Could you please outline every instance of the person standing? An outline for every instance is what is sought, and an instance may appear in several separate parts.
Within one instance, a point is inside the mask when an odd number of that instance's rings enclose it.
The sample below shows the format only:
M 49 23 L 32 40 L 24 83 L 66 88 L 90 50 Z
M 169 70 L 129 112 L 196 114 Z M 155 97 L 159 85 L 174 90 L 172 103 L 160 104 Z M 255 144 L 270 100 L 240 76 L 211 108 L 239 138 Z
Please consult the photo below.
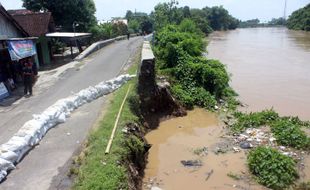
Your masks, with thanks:
M 31 63 L 28 59 L 25 63 L 23 70 L 24 82 L 24 95 L 27 95 L 29 91 L 29 95 L 32 96 L 32 83 L 34 75 L 32 63 Z

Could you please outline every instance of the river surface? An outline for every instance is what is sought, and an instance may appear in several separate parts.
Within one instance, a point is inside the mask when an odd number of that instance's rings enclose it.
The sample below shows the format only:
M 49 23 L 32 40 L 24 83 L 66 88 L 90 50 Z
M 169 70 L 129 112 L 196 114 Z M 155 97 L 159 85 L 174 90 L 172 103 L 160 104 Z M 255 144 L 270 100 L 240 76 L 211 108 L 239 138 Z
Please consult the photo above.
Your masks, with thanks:
M 294 31 L 288 30 L 284 28 L 255 28 L 251 29 L 240 29 L 224 32 L 216 32 L 211 35 L 208 50 L 210 58 L 218 59 L 227 66 L 228 70 L 232 75 L 231 85 L 239 95 L 239 99 L 248 106 L 246 111 L 258 111 L 272 107 L 282 115 L 287 115 L 298 116 L 302 119 L 306 120 L 310 120 L 310 32 Z

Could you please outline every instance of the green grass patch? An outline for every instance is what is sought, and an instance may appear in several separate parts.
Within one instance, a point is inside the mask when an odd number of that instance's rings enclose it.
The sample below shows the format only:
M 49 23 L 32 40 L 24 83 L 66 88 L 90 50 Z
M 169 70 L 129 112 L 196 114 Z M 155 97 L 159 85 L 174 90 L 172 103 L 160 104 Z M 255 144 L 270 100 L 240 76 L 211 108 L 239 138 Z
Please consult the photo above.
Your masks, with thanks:
M 121 131 L 126 123 L 137 121 L 140 119 L 131 112 L 128 100 L 125 104 L 119 121 L 119 125 L 114 139 L 110 154 L 105 155 L 105 149 L 111 134 L 117 114 L 127 91 L 129 84 L 136 84 L 136 79 L 128 83 L 114 93 L 112 100 L 103 119 L 98 129 L 94 130 L 89 136 L 86 150 L 87 154 L 81 161 L 81 165 L 79 169 L 77 178 L 73 188 L 77 190 L 100 189 L 118 190 L 119 189 L 128 189 L 128 172 L 124 162 L 133 149 L 141 149 L 142 143 L 139 139 L 134 136 L 131 138 L 125 138 L 125 134 Z M 131 90 L 129 97 L 134 96 L 136 92 L 135 90 Z
M 296 165 L 295 161 L 291 158 L 282 154 L 275 149 L 266 147 L 259 147 L 249 152 L 247 159 L 249 168 L 252 174 L 253 174 L 257 177 L 257 181 L 261 184 L 273 189 L 280 190 L 284 189 L 291 185 L 298 177 L 298 174 L 296 169 Z
M 310 146 L 310 139 L 302 129 L 301 130 L 302 125 L 298 124 L 300 122 L 296 122 L 288 119 L 279 119 L 271 125 L 271 128 L 274 135 L 277 140 L 277 142 L 281 144 L 281 145 L 288 146 L 299 149 L 308 150 L 309 150 Z

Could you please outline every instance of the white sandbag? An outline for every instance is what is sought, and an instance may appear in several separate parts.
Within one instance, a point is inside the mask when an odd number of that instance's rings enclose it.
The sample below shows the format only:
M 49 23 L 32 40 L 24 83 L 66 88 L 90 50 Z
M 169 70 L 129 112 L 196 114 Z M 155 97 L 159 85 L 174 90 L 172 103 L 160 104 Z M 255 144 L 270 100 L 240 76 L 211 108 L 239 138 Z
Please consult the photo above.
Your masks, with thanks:
M 0 149 L 0 158 L 8 161 L 13 163 L 17 162 L 18 156 L 17 154 L 13 152 L 8 150 Z
M 33 115 L 33 119 L 25 123 L 17 133 L 6 143 L 0 146 L 0 182 L 5 178 L 9 170 L 15 169 L 14 163 L 18 163 L 32 147 L 39 143 L 46 133 L 50 129 L 58 124 L 66 121 L 66 118 L 70 116 L 71 112 L 86 103 L 94 100 L 104 95 L 111 93 L 120 87 L 134 76 L 127 75 L 123 75 L 114 79 L 104 82 L 102 82 L 93 87 L 91 86 L 75 94 L 70 96 L 67 98 L 58 100 L 56 103 L 49 107 L 42 113 L 38 115 Z
M 60 123 L 64 123 L 66 120 L 66 115 L 67 114 L 64 113 L 60 114 L 60 116 L 58 118 L 57 122 Z
M 0 171 L 5 171 L 5 172 L 15 169 L 15 167 L 13 163 L 8 161 L 1 158 L 0 159 Z
M 7 172 L 3 170 L 0 170 L 0 182 L 2 182 L 5 178 L 7 176 Z
M 29 145 L 28 144 L 24 139 L 23 137 L 14 136 L 6 143 L 1 145 L 0 148 L 1 149 L 9 150 L 10 151 L 14 152 L 19 156 L 21 152 L 24 152 L 24 150 L 28 150 L 29 149 Z

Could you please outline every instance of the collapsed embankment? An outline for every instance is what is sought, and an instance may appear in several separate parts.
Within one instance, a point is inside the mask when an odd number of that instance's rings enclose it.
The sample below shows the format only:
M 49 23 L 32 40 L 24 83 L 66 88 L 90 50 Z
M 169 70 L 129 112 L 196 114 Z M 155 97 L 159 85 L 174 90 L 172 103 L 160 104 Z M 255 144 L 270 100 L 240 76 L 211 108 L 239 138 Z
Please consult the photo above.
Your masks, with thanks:
M 91 132 L 83 150 L 79 156 L 73 158 L 72 166 L 67 175 L 74 181 L 72 189 L 91 189 L 95 188 L 108 189 L 141 189 L 142 185 L 142 180 L 146 163 L 146 155 L 150 147 L 144 138 L 145 134 L 151 129 L 157 127 L 162 117 L 170 116 L 180 116 L 186 113 L 174 100 L 165 86 L 156 84 L 155 71 L 155 59 L 150 47 L 149 43 L 145 42 L 143 46 L 141 58 L 136 56 L 135 65 L 131 66 L 128 73 L 133 74 L 138 70 L 138 77 L 132 80 L 119 90 L 114 93 L 109 104 L 109 106 L 98 127 Z M 105 154 L 104 150 L 108 143 L 117 113 L 124 98 L 129 85 L 134 87 L 130 91 L 122 112 L 113 142 L 110 154 Z

